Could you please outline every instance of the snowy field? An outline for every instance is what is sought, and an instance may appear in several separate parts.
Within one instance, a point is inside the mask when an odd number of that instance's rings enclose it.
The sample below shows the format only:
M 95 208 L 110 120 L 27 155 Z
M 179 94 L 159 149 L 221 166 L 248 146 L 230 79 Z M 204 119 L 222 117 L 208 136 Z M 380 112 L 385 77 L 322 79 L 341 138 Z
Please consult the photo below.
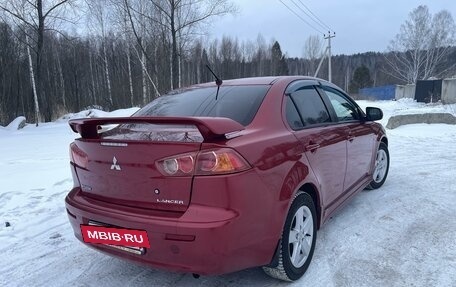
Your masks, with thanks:
M 71 131 L 64 118 L 53 123 L 47 123 L 39 126 L 29 125 L 17 132 L 0 126 L 0 286 L 286 286 L 456 286 L 456 126 L 437 124 L 430 125 L 424 124 L 406 125 L 393 130 L 387 130 L 390 144 L 391 163 L 389 176 L 384 186 L 378 190 L 361 192 L 318 232 L 316 248 L 313 261 L 304 277 L 292 284 L 283 283 L 267 277 L 259 267 L 221 276 L 195 279 L 189 274 L 178 274 L 150 269 L 104 255 L 86 247 L 74 237 L 65 211 L 64 198 L 72 186 L 69 164 L 68 144 L 77 136 Z M 389 116 L 398 114 L 432 112 L 448 112 L 456 115 L 456 105 L 448 106 L 419 104 L 408 99 L 395 102 L 376 102 L 358 101 L 361 106 L 377 106 L 384 110 L 385 118 L 381 122 L 385 125 Z M 98 116 L 130 115 L 136 109 L 129 109 L 107 114 L 97 111 L 91 111 Z M 83 113 L 72 117 L 88 115 Z M 9 222 L 11 226 L 6 227 L 5 222 Z

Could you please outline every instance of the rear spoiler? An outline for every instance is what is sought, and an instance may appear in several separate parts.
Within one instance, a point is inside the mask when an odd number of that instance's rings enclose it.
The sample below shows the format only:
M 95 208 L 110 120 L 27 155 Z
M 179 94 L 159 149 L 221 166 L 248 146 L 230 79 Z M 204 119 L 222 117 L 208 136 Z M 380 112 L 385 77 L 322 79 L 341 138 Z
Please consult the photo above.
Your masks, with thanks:
M 98 130 L 100 125 L 117 124 L 145 123 L 152 124 L 165 124 L 188 125 L 195 125 L 205 140 L 223 137 L 227 134 L 230 133 L 243 130 L 245 128 L 241 124 L 229 118 L 217 117 L 113 117 L 111 118 L 92 118 L 74 119 L 69 121 L 69 124 L 73 131 L 80 134 L 82 138 L 93 139 L 99 138 Z

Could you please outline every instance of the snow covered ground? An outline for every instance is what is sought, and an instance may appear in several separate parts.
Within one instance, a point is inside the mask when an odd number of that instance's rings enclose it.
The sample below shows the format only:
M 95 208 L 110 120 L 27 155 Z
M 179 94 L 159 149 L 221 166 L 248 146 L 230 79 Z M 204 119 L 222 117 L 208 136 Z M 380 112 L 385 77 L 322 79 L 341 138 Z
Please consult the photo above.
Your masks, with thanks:
M 389 176 L 384 186 L 380 190 L 362 192 L 358 195 L 336 215 L 318 232 L 317 243 L 313 261 L 304 277 L 289 286 L 456 286 L 456 126 L 437 124 L 416 124 L 403 126 L 393 130 L 387 130 L 390 144 L 391 164 Z M 139 266 L 104 255 L 86 247 L 74 238 L 64 207 L 64 197 L 73 185 L 68 165 L 68 145 L 77 135 L 70 130 L 66 118 L 39 126 L 29 125 L 18 131 L 0 128 L 0 286 L 283 286 L 288 284 L 267 277 L 259 267 L 221 276 L 193 279 L 191 275 L 170 273 Z M 456 115 L 456 105 L 448 106 L 419 104 L 408 99 L 395 102 L 376 102 L 358 101 L 361 106 L 378 106 L 384 110 L 385 118 L 382 122 L 385 126 L 389 116 L 397 114 L 431 112 L 448 112 Z M 108 114 L 93 110 L 91 115 L 118 116 L 132 114 L 136 109 L 130 109 Z M 86 116 L 88 112 L 83 112 L 70 117 Z M 9 222 L 11 226 L 6 227 L 5 222 Z

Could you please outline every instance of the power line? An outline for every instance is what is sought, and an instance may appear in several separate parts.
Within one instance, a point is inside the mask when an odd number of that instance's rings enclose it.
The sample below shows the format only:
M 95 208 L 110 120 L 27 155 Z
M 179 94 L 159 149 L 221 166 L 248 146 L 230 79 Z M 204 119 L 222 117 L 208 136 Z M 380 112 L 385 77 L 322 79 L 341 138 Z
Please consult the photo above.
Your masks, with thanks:
M 307 21 L 297 13 L 293 10 L 281 0 L 279 0 L 288 10 L 294 14 L 305 23 L 310 27 L 314 29 L 316 31 L 321 34 L 325 34 L 320 30 L 318 29 Z
M 307 21 L 300 15 L 281 0 L 279 0 L 289 11 L 296 15 L 299 19 L 305 23 L 310 27 L 316 31 L 323 34 L 325 40 L 328 40 L 328 45 L 324 53 L 325 55 L 327 51 L 328 65 L 328 81 L 331 82 L 332 80 L 331 49 L 331 38 L 335 38 L 335 31 L 331 32 L 332 29 L 327 25 L 310 10 L 301 0 L 297 0 L 304 7 L 310 12 L 308 13 L 301 8 L 294 0 L 290 0 L 298 9 L 308 17 L 315 23 L 323 29 L 328 28 L 328 36 L 321 32 L 321 30 L 317 28 L 313 25 Z M 323 63 L 324 58 L 323 54 L 315 74 L 315 78 L 317 76 L 322 63 Z
M 330 27 L 325 23 L 317 16 L 311 11 L 311 9 L 300 0 L 298 0 L 306 10 L 308 10 L 315 18 L 316 19 L 323 25 L 324 25 L 326 29 L 328 29 L 332 31 L 331 27 Z
M 322 28 L 324 29 L 328 29 L 327 28 L 313 17 L 301 7 L 293 0 L 290 0 L 295 6 L 309 18 L 316 24 Z

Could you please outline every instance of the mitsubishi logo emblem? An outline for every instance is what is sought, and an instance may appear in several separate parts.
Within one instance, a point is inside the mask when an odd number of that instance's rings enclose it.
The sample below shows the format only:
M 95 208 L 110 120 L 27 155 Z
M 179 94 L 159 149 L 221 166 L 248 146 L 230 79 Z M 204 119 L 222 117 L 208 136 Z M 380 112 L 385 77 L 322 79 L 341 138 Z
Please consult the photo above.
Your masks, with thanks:
M 113 158 L 113 164 L 112 164 L 110 169 L 113 170 L 115 170 L 120 171 L 121 169 L 120 165 L 117 164 L 117 160 L 115 156 Z

